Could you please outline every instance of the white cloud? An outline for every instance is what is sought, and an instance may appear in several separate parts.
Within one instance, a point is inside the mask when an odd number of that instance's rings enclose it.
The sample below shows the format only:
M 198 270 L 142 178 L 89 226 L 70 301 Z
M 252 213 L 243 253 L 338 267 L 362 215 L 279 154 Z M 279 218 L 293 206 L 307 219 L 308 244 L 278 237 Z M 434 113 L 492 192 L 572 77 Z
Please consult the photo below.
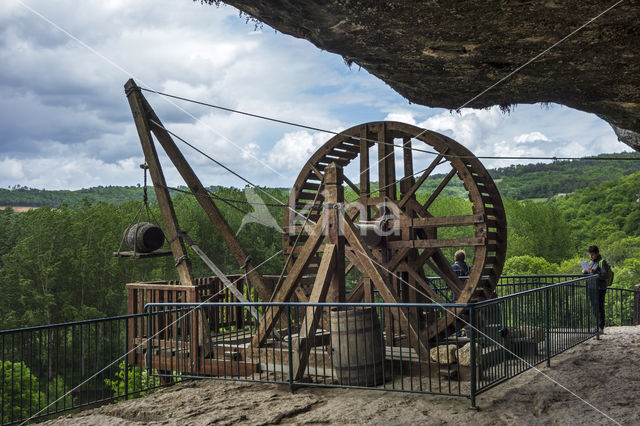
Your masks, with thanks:
M 89 50 L 16 2 L 2 2 L 0 9 L 0 121 L 1 187 L 16 184 L 54 189 L 99 185 L 135 184 L 140 181 L 141 148 L 122 86 L 131 75 L 143 86 L 216 105 L 315 127 L 339 131 L 360 123 L 385 119 L 401 121 L 442 132 L 468 147 L 475 155 L 536 155 L 579 156 L 623 150 L 608 125 L 595 116 L 552 105 L 547 111 L 535 106 L 520 106 L 507 116 L 495 108 L 480 110 L 463 109 L 460 114 L 410 104 L 364 70 L 348 69 L 340 57 L 314 48 L 310 43 L 266 29 L 254 32 L 252 24 L 245 24 L 232 7 L 212 7 L 195 2 L 168 0 L 113 1 L 29 0 L 29 6 L 95 50 Z M 145 92 L 146 97 L 167 128 L 235 171 L 262 185 L 290 186 L 306 160 L 331 135 L 218 110 Z M 244 186 L 244 182 L 176 140 L 179 147 L 205 184 Z M 164 155 L 165 174 L 170 186 L 183 183 Z M 490 167 L 515 161 L 485 162 Z
M 545 136 L 545 135 L 538 131 L 527 133 L 516 136 L 513 140 L 518 144 L 528 143 L 533 142 L 551 142 L 551 140 Z
M 299 131 L 297 132 L 287 133 L 272 148 L 267 157 L 269 164 L 276 168 L 285 172 L 297 174 L 302 168 L 304 164 L 311 156 L 326 140 L 325 135 L 318 133 L 312 133 L 305 131 Z

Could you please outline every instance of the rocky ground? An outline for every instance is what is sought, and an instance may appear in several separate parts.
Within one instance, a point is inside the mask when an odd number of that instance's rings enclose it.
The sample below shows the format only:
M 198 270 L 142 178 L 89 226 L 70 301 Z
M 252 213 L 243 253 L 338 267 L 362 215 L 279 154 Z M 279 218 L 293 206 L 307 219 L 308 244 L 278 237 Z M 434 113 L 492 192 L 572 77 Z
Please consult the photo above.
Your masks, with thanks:
M 46 424 L 117 425 L 165 424 L 169 425 L 250 424 L 450 424 L 618 424 L 629 425 L 640 424 L 640 409 L 637 404 L 640 393 L 640 326 L 608 328 L 600 340 L 592 339 L 552 359 L 552 366 L 531 370 L 480 395 L 477 400 L 479 411 L 470 410 L 468 399 L 415 394 L 345 389 L 303 388 L 292 394 L 282 387 L 267 384 L 206 380 L 185 383 L 162 390 L 147 397 L 109 405 L 56 419 Z

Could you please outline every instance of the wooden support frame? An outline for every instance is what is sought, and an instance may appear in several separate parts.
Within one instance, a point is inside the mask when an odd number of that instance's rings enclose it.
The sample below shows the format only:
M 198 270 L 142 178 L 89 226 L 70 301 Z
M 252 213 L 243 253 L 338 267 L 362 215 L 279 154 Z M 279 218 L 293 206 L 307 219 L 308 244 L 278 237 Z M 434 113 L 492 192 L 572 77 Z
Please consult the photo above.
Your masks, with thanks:
M 161 191 L 162 197 L 158 195 L 158 201 L 162 209 L 169 209 L 174 213 L 169 219 L 173 224 L 168 236 L 172 242 L 172 250 L 174 244 L 178 243 L 183 250 L 175 257 L 186 256 L 184 245 L 181 241 L 175 239 L 178 230 L 173 207 L 160 166 L 151 137 L 151 131 L 155 135 L 158 141 L 211 221 L 236 260 L 239 266 L 245 266 L 249 280 L 263 300 L 269 300 L 273 290 L 264 280 L 237 239 L 231 228 L 218 209 L 203 185 L 170 136 L 134 81 L 130 79 L 124 86 L 130 103 L 134 118 L 147 160 L 151 157 L 154 164 L 155 173 L 149 163 L 152 180 L 157 194 Z M 169 230 L 168 221 L 165 217 L 165 224 Z
M 162 170 L 151 134 L 151 130 L 144 99 L 139 88 L 131 78 L 125 85 L 125 89 L 138 134 L 149 169 L 154 188 L 170 244 L 176 263 L 181 285 L 192 285 L 193 278 L 190 261 L 183 242 L 178 238 L 179 225 Z

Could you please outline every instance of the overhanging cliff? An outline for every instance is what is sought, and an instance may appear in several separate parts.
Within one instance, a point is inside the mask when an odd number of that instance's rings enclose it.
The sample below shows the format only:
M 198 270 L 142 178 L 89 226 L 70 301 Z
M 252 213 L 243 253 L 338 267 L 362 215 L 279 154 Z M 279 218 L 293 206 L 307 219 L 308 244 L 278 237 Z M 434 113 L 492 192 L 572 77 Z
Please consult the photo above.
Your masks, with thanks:
M 411 102 L 433 107 L 456 109 L 462 106 L 481 108 L 496 105 L 505 106 L 522 103 L 553 102 L 596 114 L 611 124 L 621 140 L 640 151 L 640 3 L 632 0 L 622 1 L 605 13 L 601 14 L 616 3 L 590 0 L 508 1 L 485 0 L 447 1 L 273 0 L 228 0 L 224 2 L 284 33 L 308 40 L 321 49 L 342 55 L 346 62 L 362 67 L 382 80 Z M 478 95 L 556 43 L 557 45 L 494 87 L 474 99 Z M 566 36 L 600 14 L 596 20 L 563 41 Z

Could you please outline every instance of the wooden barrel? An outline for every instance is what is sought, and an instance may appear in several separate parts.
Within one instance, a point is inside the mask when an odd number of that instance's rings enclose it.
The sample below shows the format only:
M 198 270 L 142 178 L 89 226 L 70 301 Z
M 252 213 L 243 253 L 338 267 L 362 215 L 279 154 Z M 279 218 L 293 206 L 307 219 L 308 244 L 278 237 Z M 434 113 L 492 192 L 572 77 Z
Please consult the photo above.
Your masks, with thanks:
M 129 226 L 124 232 L 123 238 L 124 242 L 130 249 L 140 253 L 148 253 L 156 250 L 163 246 L 165 238 L 162 230 L 158 227 L 148 222 L 141 222 Z
M 350 307 L 346 308 L 331 308 L 331 352 L 333 368 L 337 375 L 340 384 L 355 386 L 375 386 L 384 382 L 384 346 L 383 336 L 376 311 L 373 307 Z

